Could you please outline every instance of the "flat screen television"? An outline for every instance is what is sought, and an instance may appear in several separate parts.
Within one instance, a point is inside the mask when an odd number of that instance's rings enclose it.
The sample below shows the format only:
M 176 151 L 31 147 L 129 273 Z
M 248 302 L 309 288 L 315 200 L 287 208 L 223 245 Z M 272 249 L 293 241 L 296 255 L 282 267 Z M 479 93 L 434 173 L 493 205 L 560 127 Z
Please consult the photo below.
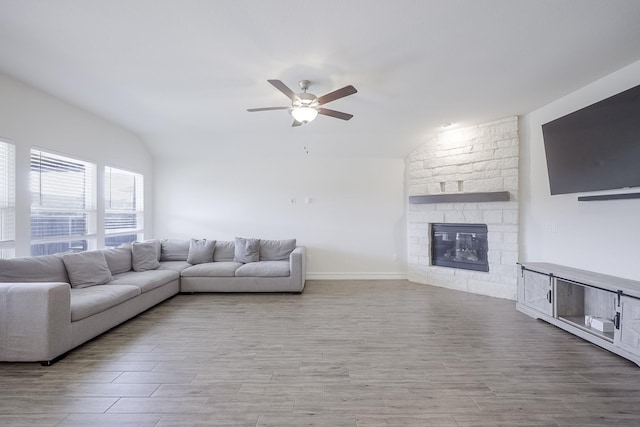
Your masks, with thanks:
M 640 85 L 542 125 L 551 195 L 624 188 L 640 186 Z

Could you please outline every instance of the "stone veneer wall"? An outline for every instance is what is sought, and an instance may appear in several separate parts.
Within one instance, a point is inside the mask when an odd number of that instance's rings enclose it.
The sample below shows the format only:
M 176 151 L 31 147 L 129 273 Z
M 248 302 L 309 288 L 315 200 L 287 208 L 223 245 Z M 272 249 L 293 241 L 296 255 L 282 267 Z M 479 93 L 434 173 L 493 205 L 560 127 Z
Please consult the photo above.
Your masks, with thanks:
M 510 202 L 408 204 L 408 277 L 410 281 L 503 298 L 515 299 L 516 293 L 518 249 L 518 168 L 519 156 L 518 117 L 508 118 L 470 127 L 442 132 L 425 143 L 421 148 L 410 154 L 406 159 L 408 196 L 501 191 L 510 191 Z M 489 272 L 481 272 L 449 268 L 430 265 L 429 240 L 430 223 L 477 223 L 488 224 Z

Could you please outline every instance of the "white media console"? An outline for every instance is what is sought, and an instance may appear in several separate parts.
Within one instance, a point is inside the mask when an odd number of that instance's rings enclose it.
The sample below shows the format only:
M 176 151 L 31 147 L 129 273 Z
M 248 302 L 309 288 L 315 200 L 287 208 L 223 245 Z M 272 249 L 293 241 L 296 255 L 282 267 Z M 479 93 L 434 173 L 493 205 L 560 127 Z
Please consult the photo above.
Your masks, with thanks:
M 640 366 L 640 282 L 549 263 L 533 263 L 525 262 L 520 264 L 517 295 L 516 309 L 532 317 L 543 320 L 634 362 Z

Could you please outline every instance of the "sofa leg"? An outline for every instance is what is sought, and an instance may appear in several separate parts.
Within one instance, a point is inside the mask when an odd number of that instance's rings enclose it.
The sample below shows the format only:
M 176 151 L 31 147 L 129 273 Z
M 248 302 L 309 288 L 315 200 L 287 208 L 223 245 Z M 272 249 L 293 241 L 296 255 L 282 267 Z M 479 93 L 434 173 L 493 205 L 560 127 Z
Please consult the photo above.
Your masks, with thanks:
M 40 362 L 41 366 L 46 367 L 50 366 L 62 359 L 68 354 L 66 353 L 65 353 L 61 355 L 56 357 L 56 358 L 46 361 L 42 361 Z

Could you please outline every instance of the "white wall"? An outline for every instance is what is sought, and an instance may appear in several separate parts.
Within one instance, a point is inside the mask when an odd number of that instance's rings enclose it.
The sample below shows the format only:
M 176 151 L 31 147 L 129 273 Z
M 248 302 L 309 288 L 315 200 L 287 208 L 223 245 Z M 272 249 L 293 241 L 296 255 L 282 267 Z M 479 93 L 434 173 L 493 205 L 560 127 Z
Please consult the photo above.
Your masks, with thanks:
M 152 194 L 153 166 L 152 158 L 146 148 L 137 136 L 130 132 L 110 123 L 99 117 L 45 93 L 32 88 L 0 73 L 0 138 L 13 142 L 16 146 L 16 256 L 26 256 L 30 254 L 30 231 L 29 224 L 30 194 L 29 185 L 30 149 L 33 147 L 97 163 L 99 173 L 106 165 L 141 173 L 145 176 L 145 231 L 147 235 L 152 235 L 153 192 Z M 100 196 L 103 188 L 102 174 L 98 173 L 98 191 Z
M 201 159 L 195 156 L 191 159 L 156 159 L 155 226 L 156 237 L 201 238 L 232 240 L 235 236 L 271 239 L 295 238 L 308 249 L 308 278 L 405 278 L 404 163 L 402 159 L 337 159 L 315 158 L 310 155 L 302 158 L 236 159 L 215 158 Z
M 640 270 L 638 266 L 640 258 L 640 199 L 629 200 L 590 202 L 577 202 L 578 194 L 550 195 L 541 125 L 549 121 L 640 84 L 640 60 L 571 94 L 522 117 L 521 122 L 521 158 L 520 174 L 521 180 L 520 261 L 546 261 L 631 279 L 640 280 Z M 588 194 L 604 194 L 640 191 L 640 189 L 593 192 Z M 640 172 L 640 158 L 637 165 Z

